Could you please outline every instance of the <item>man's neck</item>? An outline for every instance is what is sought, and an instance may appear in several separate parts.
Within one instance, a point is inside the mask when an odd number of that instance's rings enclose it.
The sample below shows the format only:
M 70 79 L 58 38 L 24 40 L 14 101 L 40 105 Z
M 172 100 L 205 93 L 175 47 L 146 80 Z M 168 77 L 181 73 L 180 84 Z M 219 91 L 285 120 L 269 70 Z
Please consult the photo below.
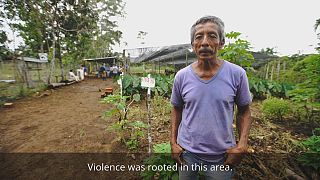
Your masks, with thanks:
M 206 60 L 198 59 L 198 61 L 196 63 L 192 64 L 192 66 L 197 75 L 202 79 L 207 80 L 211 78 L 215 75 L 221 66 L 223 62 L 224 61 L 218 58 L 217 58 L 215 59 Z
M 198 59 L 197 63 L 196 64 L 196 68 L 201 71 L 212 71 L 218 68 L 219 68 L 222 63 L 222 60 L 218 59 L 220 58 L 216 58 L 214 59 Z

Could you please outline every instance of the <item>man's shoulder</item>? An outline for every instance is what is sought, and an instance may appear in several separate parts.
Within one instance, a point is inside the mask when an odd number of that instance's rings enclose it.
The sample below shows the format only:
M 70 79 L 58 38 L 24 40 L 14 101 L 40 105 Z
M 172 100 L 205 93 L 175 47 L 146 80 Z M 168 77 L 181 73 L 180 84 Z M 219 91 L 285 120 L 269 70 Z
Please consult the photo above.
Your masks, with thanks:
M 175 78 L 180 78 L 190 74 L 189 71 L 189 69 L 191 65 L 189 65 L 181 69 L 176 73 Z
M 225 62 L 226 69 L 227 69 L 233 73 L 240 74 L 246 73 L 245 69 L 240 66 L 226 60 L 224 60 Z

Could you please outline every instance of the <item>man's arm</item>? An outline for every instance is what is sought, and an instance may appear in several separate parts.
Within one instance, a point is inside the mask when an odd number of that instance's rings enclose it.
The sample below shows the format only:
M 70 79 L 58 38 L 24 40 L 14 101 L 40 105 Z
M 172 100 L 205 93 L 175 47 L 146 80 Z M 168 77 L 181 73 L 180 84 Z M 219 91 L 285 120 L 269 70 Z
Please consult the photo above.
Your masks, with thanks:
M 244 106 L 239 106 L 238 109 L 236 120 L 236 124 L 239 136 L 239 141 L 237 146 L 243 148 L 246 152 L 248 148 L 248 139 L 252 121 L 251 119 L 251 115 L 250 106 L 248 105 Z
M 181 122 L 182 114 L 182 109 L 183 108 L 174 106 L 172 110 L 171 119 L 171 137 L 170 141 L 171 147 L 172 157 L 177 163 L 182 164 L 182 159 L 180 158 L 180 154 L 184 151 L 183 150 L 181 146 L 177 144 L 177 141 L 178 129 Z
M 248 148 L 248 140 L 252 119 L 251 121 L 251 117 L 250 106 L 248 105 L 244 106 L 238 106 L 238 110 L 236 120 L 236 124 L 239 136 L 239 141 L 236 147 L 227 150 L 228 157 L 227 158 L 225 162 L 225 164 L 227 164 L 233 166 L 240 164 L 242 158 L 244 153 L 246 153 Z

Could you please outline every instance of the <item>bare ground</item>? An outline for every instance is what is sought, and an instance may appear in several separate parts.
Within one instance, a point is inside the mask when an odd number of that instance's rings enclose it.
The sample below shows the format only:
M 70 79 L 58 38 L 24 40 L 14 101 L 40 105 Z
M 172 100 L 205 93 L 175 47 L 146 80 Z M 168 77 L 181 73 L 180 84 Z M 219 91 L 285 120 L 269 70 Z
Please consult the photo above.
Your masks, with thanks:
M 50 90 L 36 94 L 32 97 L 30 97 L 14 102 L 13 106 L 9 108 L 4 108 L 0 109 L 0 152 L 57 152 L 61 153 L 72 152 L 110 152 L 110 145 L 115 136 L 106 131 L 108 120 L 104 119 L 102 115 L 105 110 L 107 110 L 109 105 L 99 103 L 100 98 L 100 94 L 99 90 L 108 86 L 114 86 L 112 80 L 103 81 L 99 79 L 89 79 L 82 82 L 59 88 L 54 90 Z
M 117 87 L 111 80 L 103 81 L 99 79 L 89 79 L 82 82 L 53 90 L 49 90 L 14 102 L 13 107 L 0 109 L 0 160 L 6 163 L 0 163 L 0 169 L 7 168 L 6 171 L 0 172 L 0 179 L 46 179 L 108 179 L 112 178 L 121 179 L 139 179 L 139 172 L 119 172 L 95 173 L 89 172 L 86 163 L 90 162 L 116 164 L 141 164 L 140 158 L 135 156 L 122 144 L 115 141 L 117 135 L 105 129 L 116 120 L 103 118 L 103 112 L 111 108 L 110 105 L 99 103 L 101 92 L 98 91 L 108 86 Z M 307 137 L 272 123 L 264 123 L 260 121 L 261 115 L 259 103 L 253 103 L 252 108 L 252 115 L 254 120 L 250 138 L 252 152 L 259 153 L 265 153 L 269 156 L 290 151 L 296 151 L 296 143 Z M 242 168 L 238 172 L 237 179 L 250 179 L 254 177 L 258 179 L 272 179 L 280 176 L 287 178 L 282 171 L 287 168 L 293 170 L 304 178 L 317 179 L 318 175 L 311 177 L 304 176 L 295 163 L 284 161 L 266 169 L 261 160 L 249 158 L 244 161 Z M 154 115 L 152 119 L 152 135 L 153 143 L 160 143 L 169 141 L 169 115 L 162 101 L 154 108 Z M 145 101 L 133 106 L 131 113 L 131 119 L 142 120 L 146 122 Z M 137 152 L 146 152 L 148 144 L 145 138 L 143 139 Z M 37 153 L 29 155 L 17 155 L 16 153 Z M 8 155 L 2 153 L 15 153 L 12 158 Z M 57 169 L 60 165 L 69 170 Z M 47 155 L 42 153 L 54 153 L 54 155 Z M 57 153 L 71 153 L 73 154 L 56 154 Z M 76 168 L 82 167 L 81 172 Z M 92 155 L 86 153 L 100 153 Z M 73 153 L 82 153 L 78 155 Z M 280 162 L 276 160 L 271 162 Z M 143 109 L 135 108 L 135 106 Z

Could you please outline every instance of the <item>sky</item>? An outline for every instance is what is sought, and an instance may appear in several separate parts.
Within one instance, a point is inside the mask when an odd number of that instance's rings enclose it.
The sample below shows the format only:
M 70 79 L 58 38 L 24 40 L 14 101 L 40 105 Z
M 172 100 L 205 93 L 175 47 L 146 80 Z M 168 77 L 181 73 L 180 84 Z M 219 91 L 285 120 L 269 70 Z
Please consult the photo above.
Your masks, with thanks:
M 314 49 L 319 41 L 314 30 L 314 26 L 316 19 L 320 18 L 320 0 L 218 0 L 199 0 L 195 1 L 189 0 L 123 0 L 126 4 L 125 10 L 126 16 L 118 21 L 119 28 L 123 33 L 123 37 L 120 44 L 114 47 L 115 50 L 120 52 L 124 49 L 131 49 L 145 47 L 156 47 L 190 43 L 190 28 L 195 21 L 201 17 L 207 15 L 213 15 L 222 19 L 225 24 L 225 32 L 236 31 L 242 33 L 241 38 L 248 40 L 251 44 L 252 50 L 258 51 L 264 48 L 275 48 L 279 55 L 290 55 L 298 53 L 317 53 Z M 139 31 L 143 31 L 148 33 L 143 41 L 137 38 Z M 142 41 L 146 43 L 141 44 Z

